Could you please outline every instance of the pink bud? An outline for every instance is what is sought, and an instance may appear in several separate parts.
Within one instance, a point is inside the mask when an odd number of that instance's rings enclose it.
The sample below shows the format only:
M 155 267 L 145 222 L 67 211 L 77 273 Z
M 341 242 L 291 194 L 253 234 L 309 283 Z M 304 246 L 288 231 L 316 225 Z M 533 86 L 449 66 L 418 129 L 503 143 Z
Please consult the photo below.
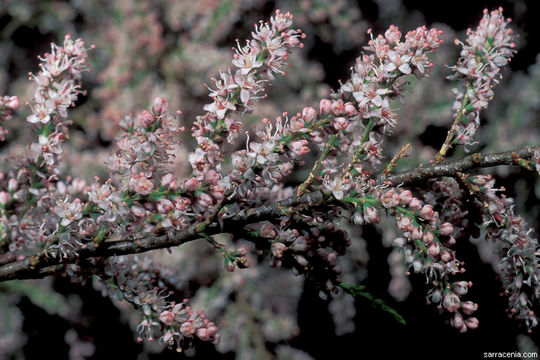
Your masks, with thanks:
M 405 216 L 398 221 L 398 228 L 402 231 L 409 231 L 409 230 L 411 226 L 411 221 L 409 217 Z
M 277 242 L 272 243 L 271 251 L 272 251 L 273 256 L 277 258 L 281 258 L 283 256 L 283 252 L 286 250 L 287 246 L 284 244 L 280 242 L 276 241 Z
M 352 103 L 349 102 L 344 105 L 344 114 L 349 117 L 353 116 L 357 114 L 357 111 L 355 107 Z
M 465 320 L 465 325 L 470 329 L 475 329 L 478 327 L 479 323 L 478 319 L 475 317 L 470 317 Z
M 13 191 L 17 190 L 18 184 L 17 180 L 13 178 L 10 178 L 8 182 L 8 189 L 9 191 Z
M 409 206 L 414 209 L 419 210 L 422 208 L 422 203 L 418 198 L 414 198 L 409 202 Z
M 451 235 L 454 231 L 454 230 L 453 226 L 449 223 L 445 223 L 441 225 L 440 229 L 439 229 L 441 234 L 447 236 Z
M 12 110 L 16 110 L 19 106 L 20 105 L 19 98 L 16 96 L 11 96 L 6 103 L 7 108 L 11 109 Z
M 454 282 L 453 287 L 453 291 L 457 294 L 461 296 L 466 295 L 468 291 L 469 286 L 471 285 L 469 282 L 465 281 L 461 281 L 457 282 Z
M 433 243 L 433 244 L 429 246 L 428 251 L 429 255 L 433 257 L 437 257 L 440 253 L 440 247 L 438 243 Z
M 413 198 L 412 194 L 410 190 L 403 190 L 399 195 L 400 200 L 402 204 L 406 205 L 410 205 L 409 204 Z
M 337 101 L 333 101 L 331 105 L 331 109 L 334 114 L 336 115 L 340 115 L 344 113 L 344 105 L 343 100 L 339 99 Z
M 422 239 L 425 245 L 429 245 L 433 243 L 434 237 L 432 232 L 428 231 L 424 233 Z
M 475 303 L 471 301 L 467 301 L 461 304 L 461 308 L 464 313 L 468 315 L 470 315 L 475 312 L 478 308 L 478 304 Z
M 11 196 L 8 192 L 2 191 L 0 193 L 0 205 L 4 205 L 8 204 L 11 200 Z
M 457 312 L 451 320 L 451 325 L 456 328 L 459 329 L 460 329 L 463 327 L 463 323 L 464 324 L 462 315 L 458 313 Z
M 137 115 L 137 125 L 142 128 L 146 128 L 152 125 L 157 119 L 148 111 L 147 110 L 143 110 L 142 112 Z
M 204 208 L 206 208 L 213 204 L 213 198 L 209 195 L 203 192 L 201 192 L 197 197 L 197 203 Z
M 172 190 L 176 189 L 177 186 L 174 175 L 172 173 L 168 173 L 162 177 L 161 180 L 161 185 L 167 187 Z
M 426 205 L 424 205 L 419 211 L 419 215 L 424 219 L 428 220 L 432 220 L 434 215 L 434 211 L 432 206 L 428 204 Z
M 220 177 L 218 173 L 215 170 L 211 169 L 206 174 L 204 178 L 205 182 L 209 184 L 215 184 L 219 181 Z
M 298 156 L 306 154 L 310 151 L 307 145 L 308 144 L 307 140 L 299 139 L 296 140 L 292 141 L 290 144 L 290 148 L 293 153 Z
M 328 114 L 330 112 L 332 104 L 332 101 L 328 99 L 321 99 L 320 104 L 320 113 L 324 114 Z
M 332 124 L 335 129 L 339 131 L 340 130 L 344 130 L 347 128 L 349 123 L 348 122 L 346 118 L 342 117 L 336 117 L 335 119 L 334 117 Z
M 452 260 L 452 256 L 450 252 L 448 250 L 444 250 L 441 254 L 441 260 L 446 263 Z
M 157 208 L 160 213 L 164 214 L 168 213 L 174 209 L 174 205 L 173 205 L 172 201 L 171 201 L 167 199 L 159 199 L 157 202 Z
M 411 239 L 414 240 L 418 240 L 422 239 L 423 235 L 422 229 L 419 227 L 413 227 L 412 231 L 411 232 Z
M 188 178 L 184 183 L 184 189 L 187 191 L 192 192 L 196 190 L 199 187 L 200 183 L 196 178 Z
M 167 111 L 168 107 L 167 99 L 159 97 L 155 97 L 152 108 L 152 112 L 157 116 L 158 116 Z
M 311 122 L 316 119 L 317 115 L 317 111 L 314 108 L 310 107 L 305 107 L 302 111 L 302 118 L 307 122 Z
M 366 206 L 365 208 L 364 206 L 364 217 L 366 221 L 366 223 L 378 223 L 380 222 L 380 218 L 375 208 L 370 206 Z
M 205 341 L 209 340 L 209 333 L 207 329 L 205 328 L 199 328 L 197 331 L 197 337 L 202 340 Z
M 305 267 L 308 263 L 307 259 L 304 256 L 300 255 L 296 255 L 295 258 L 297 262 L 300 266 Z

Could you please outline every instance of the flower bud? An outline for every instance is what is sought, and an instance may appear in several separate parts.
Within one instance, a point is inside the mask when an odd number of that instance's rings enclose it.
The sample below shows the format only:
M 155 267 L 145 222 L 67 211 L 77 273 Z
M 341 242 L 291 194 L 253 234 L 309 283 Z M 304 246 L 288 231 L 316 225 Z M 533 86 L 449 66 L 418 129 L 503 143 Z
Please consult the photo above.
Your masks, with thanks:
M 342 117 L 335 117 L 333 120 L 332 124 L 335 129 L 339 131 L 340 130 L 345 130 L 348 126 L 349 123 L 348 122 L 346 118 Z
M 157 208 L 160 213 L 164 214 L 168 213 L 174 209 L 175 207 L 172 202 L 172 201 L 162 198 L 164 199 L 159 199 L 157 202 Z
M 168 104 L 166 98 L 156 97 L 153 102 L 152 111 L 156 116 L 160 116 L 162 113 L 166 112 L 168 108 Z
M 320 113 L 324 114 L 328 114 L 330 112 L 332 104 L 332 101 L 328 99 L 321 99 L 320 104 Z
M 16 110 L 19 106 L 20 105 L 19 98 L 16 96 L 11 96 L 6 103 L 6 107 L 12 110 Z
M 12 178 L 8 181 L 8 190 L 12 192 L 17 190 L 18 186 L 18 183 L 16 179 Z
M 451 235 L 454 231 L 454 230 L 453 226 L 449 223 L 446 223 L 442 224 L 439 230 L 442 235 L 447 236 Z
M 352 103 L 348 102 L 344 105 L 344 114 L 349 117 L 353 116 L 357 114 L 357 111 L 355 107 Z
M 199 187 L 200 183 L 196 178 L 188 178 L 184 183 L 184 189 L 189 192 L 193 192 Z
M 422 237 L 423 242 L 425 245 L 429 245 L 433 243 L 434 237 L 432 232 L 430 231 L 428 231 L 424 233 Z
M 429 255 L 433 257 L 437 257 L 440 253 L 440 247 L 438 243 L 434 243 L 429 246 L 428 251 Z
M 277 258 L 281 258 L 283 256 L 283 252 L 286 250 L 287 246 L 284 244 L 280 242 L 276 241 L 277 242 L 273 242 L 272 245 L 271 249 L 273 256 Z
M 400 200 L 402 204 L 406 205 L 410 205 L 409 204 L 413 198 L 412 194 L 410 190 L 403 190 L 399 195 Z
M 460 301 L 459 296 L 452 292 L 449 293 L 445 294 L 443 302 L 443 307 L 447 309 L 448 311 L 453 312 L 459 309 L 460 307 Z
M 418 198 L 414 198 L 409 202 L 409 206 L 417 210 L 420 210 L 422 207 L 422 203 Z
M 465 314 L 470 315 L 475 312 L 478 308 L 478 304 L 475 303 L 471 301 L 467 301 L 461 304 L 461 309 Z
M 433 207 L 431 205 L 427 204 L 428 205 L 424 205 L 419 211 L 419 216 L 426 220 L 430 220 L 433 219 L 434 213 Z
M 311 122 L 315 120 L 317 116 L 317 112 L 314 108 L 310 107 L 305 107 L 302 111 L 302 118 L 307 122 Z
M 157 119 L 149 111 L 145 110 L 142 111 L 142 112 L 137 115 L 137 125 L 142 128 L 146 128 L 152 125 Z
M 0 205 L 7 205 L 11 200 L 11 196 L 8 192 L 2 191 L 0 193 Z
M 465 322 L 466 327 L 470 329 L 475 329 L 478 327 L 479 323 L 478 319 L 475 317 L 470 317 L 466 319 Z
M 344 105 L 343 100 L 339 99 L 337 100 L 332 102 L 331 107 L 332 112 L 336 115 L 340 115 L 344 113 Z

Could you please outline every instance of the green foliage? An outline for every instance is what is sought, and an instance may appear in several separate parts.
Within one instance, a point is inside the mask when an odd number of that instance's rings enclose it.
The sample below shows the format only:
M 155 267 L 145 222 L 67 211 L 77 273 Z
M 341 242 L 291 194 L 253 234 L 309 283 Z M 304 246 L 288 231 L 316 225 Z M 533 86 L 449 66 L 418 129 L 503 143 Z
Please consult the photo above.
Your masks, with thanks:
M 407 325 L 405 319 L 394 309 L 385 304 L 384 300 L 374 297 L 370 292 L 366 291 L 366 287 L 363 285 L 342 282 L 339 286 L 347 293 L 354 297 L 355 299 L 362 298 L 368 300 L 373 308 L 380 310 L 389 314 L 398 322 L 403 325 Z

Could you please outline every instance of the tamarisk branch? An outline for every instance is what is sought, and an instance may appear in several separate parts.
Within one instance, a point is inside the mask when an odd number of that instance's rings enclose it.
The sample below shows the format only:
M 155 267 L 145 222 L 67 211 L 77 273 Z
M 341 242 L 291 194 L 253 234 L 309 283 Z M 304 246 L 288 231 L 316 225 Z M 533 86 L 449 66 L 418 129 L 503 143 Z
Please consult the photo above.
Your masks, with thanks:
M 167 248 L 180 245 L 201 238 L 201 232 L 211 235 L 227 232 L 232 232 L 240 226 L 259 221 L 277 218 L 287 213 L 300 208 L 313 208 L 329 202 L 319 190 L 299 196 L 294 196 L 276 203 L 262 206 L 242 211 L 225 221 L 222 228 L 216 220 L 219 210 L 209 216 L 206 220 L 183 230 L 177 231 L 173 237 L 162 236 L 145 238 L 136 240 L 126 240 L 110 242 L 105 241 L 99 245 L 89 243 L 64 257 L 49 257 L 43 254 L 6 264 L 0 267 L 0 282 L 17 279 L 27 279 L 40 278 L 55 272 L 48 267 L 64 264 L 76 263 L 81 260 L 93 257 L 107 257 L 139 253 L 157 249 Z M 440 164 L 421 167 L 399 173 L 386 177 L 379 177 L 377 181 L 381 183 L 385 182 L 394 185 L 404 185 L 421 182 L 431 178 L 447 176 L 454 176 L 457 172 L 461 172 L 501 165 L 517 165 L 524 160 L 529 160 L 540 146 L 534 146 L 506 152 L 494 153 L 484 155 L 476 153 L 459 160 L 446 161 Z

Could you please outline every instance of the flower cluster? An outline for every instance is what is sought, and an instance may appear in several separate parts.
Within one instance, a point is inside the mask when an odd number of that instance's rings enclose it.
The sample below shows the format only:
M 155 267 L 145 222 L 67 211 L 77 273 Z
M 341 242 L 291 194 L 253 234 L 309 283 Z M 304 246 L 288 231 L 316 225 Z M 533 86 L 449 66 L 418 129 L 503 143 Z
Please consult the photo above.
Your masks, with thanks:
M 489 12 L 485 9 L 483 17 L 475 31 L 468 30 L 467 45 L 456 39 L 456 43 L 462 46 L 460 57 L 456 66 L 450 67 L 455 73 L 448 79 L 458 79 L 462 81 L 462 88 L 454 88 L 453 92 L 456 97 L 453 107 L 455 119 L 456 140 L 459 144 L 466 145 L 466 148 L 474 144 L 473 137 L 480 124 L 479 112 L 487 107 L 494 94 L 492 89 L 499 81 L 501 68 L 507 65 L 515 53 L 514 34 L 513 30 L 509 27 L 510 19 L 504 19 L 501 8 Z
M 47 53 L 41 59 L 41 71 L 32 77 L 38 86 L 35 91 L 31 103 L 32 114 L 27 117 L 27 121 L 35 125 L 39 133 L 38 143 L 31 144 L 36 158 L 42 158 L 45 164 L 51 169 L 57 168 L 62 152 L 62 143 L 68 135 L 67 127 L 70 123 L 67 117 L 67 109 L 74 104 L 81 92 L 80 80 L 83 72 L 87 70 L 86 60 L 88 55 L 82 39 L 72 40 L 69 33 L 65 38 L 63 47 L 51 44 L 51 53 Z
M 256 24 L 252 39 L 247 41 L 245 45 L 238 43 L 235 52 L 233 62 L 235 69 L 227 68 L 226 71 L 221 71 L 219 80 L 213 79 L 215 88 L 210 88 L 210 96 L 214 102 L 205 105 L 206 114 L 198 117 L 192 128 L 192 135 L 197 140 L 198 146 L 195 152 L 190 155 L 190 160 L 195 174 L 200 179 L 211 168 L 219 169 L 219 163 L 223 160 L 220 145 L 224 143 L 230 143 L 236 138 L 240 129 L 240 123 L 235 118 L 233 112 L 243 112 L 252 110 L 254 101 L 263 97 L 264 87 L 268 85 L 273 78 L 273 73 L 286 74 L 281 68 L 285 65 L 291 47 L 302 46 L 300 39 L 305 36 L 301 31 L 291 29 L 293 17 L 291 13 L 282 13 L 277 9 L 276 15 L 271 18 L 270 23 L 264 23 Z
M 508 296 L 509 306 L 509 316 L 524 320 L 529 330 L 538 325 L 538 318 L 533 309 L 533 304 L 537 304 L 540 299 L 540 246 L 537 239 L 531 236 L 532 230 L 521 216 L 515 215 L 513 199 L 498 194 L 501 189 L 494 188 L 495 179 L 488 175 L 478 175 L 467 178 L 468 183 L 477 194 L 475 201 L 482 215 L 483 225 L 487 231 L 486 238 L 496 246 L 499 263 L 498 268 L 505 295 Z
M 150 342 L 159 337 L 159 342 L 171 348 L 175 347 L 179 353 L 192 339 L 197 338 L 203 341 L 210 341 L 215 344 L 219 343 L 221 335 L 217 333 L 217 326 L 207 319 L 203 311 L 194 311 L 190 305 L 188 299 L 184 299 L 179 302 L 172 300 L 166 300 L 174 293 L 166 291 L 166 286 L 163 286 L 164 279 L 160 278 L 160 272 L 150 261 L 136 257 L 121 257 L 106 262 L 102 277 L 105 286 L 103 290 L 113 297 L 126 300 L 143 313 L 143 318 L 136 328 L 138 336 L 137 340 L 141 342 L 145 339 Z
M 0 96 L 0 120 L 3 121 L 11 119 L 11 113 L 18 108 L 20 104 L 17 96 Z M 5 136 L 8 132 L 7 130 L 0 126 L 0 141 L 5 141 Z
M 453 225 L 447 222 L 442 222 L 439 214 L 433 207 L 414 196 L 410 190 L 404 190 L 400 188 L 389 187 L 376 189 L 368 195 L 363 197 L 356 196 L 343 198 L 344 202 L 354 204 L 356 209 L 352 216 L 352 220 L 357 223 L 378 223 L 380 220 L 378 208 L 382 208 L 396 219 L 398 229 L 403 232 L 403 237 L 394 238 L 393 245 L 403 251 L 406 265 L 415 273 L 425 274 L 427 284 L 432 286 L 428 294 L 428 302 L 436 304 L 439 309 L 444 309 L 453 314 L 451 324 L 462 332 L 476 328 L 479 322 L 474 316 L 464 319 L 464 315 L 470 315 L 478 308 L 474 302 L 460 300 L 462 296 L 467 294 L 468 288 L 473 284 L 465 281 L 452 281 L 451 277 L 465 271 L 460 261 L 456 259 L 455 252 L 451 248 L 456 242 Z

